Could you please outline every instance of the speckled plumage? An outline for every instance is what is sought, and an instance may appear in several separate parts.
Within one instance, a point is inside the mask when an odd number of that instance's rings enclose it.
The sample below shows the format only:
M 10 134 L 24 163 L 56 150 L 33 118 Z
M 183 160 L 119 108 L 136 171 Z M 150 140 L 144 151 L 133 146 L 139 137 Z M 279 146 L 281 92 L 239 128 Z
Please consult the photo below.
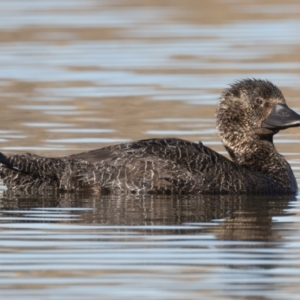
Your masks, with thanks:
M 262 121 L 267 118 L 276 103 L 285 103 L 282 93 L 271 83 L 267 81 L 247 79 L 234 84 L 222 94 L 217 113 L 217 125 L 223 142 L 233 161 L 231 161 L 200 143 L 195 143 L 175 138 L 142 140 L 135 142 L 111 146 L 83 153 L 57 158 L 47 158 L 31 154 L 4 156 L 0 156 L 1 167 L 0 175 L 8 189 L 32 191 L 36 190 L 51 189 L 66 191 L 84 190 L 102 193 L 144 193 L 183 194 L 222 193 L 288 194 L 297 192 L 297 184 L 291 168 L 284 158 L 278 153 L 273 145 L 272 136 L 279 131 L 261 127 Z

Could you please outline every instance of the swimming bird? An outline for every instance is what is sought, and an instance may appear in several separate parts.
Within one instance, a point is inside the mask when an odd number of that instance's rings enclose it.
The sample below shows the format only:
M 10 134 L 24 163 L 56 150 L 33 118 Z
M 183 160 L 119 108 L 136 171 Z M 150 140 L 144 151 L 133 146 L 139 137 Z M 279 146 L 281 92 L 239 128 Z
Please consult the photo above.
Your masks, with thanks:
M 7 187 L 12 190 L 23 190 L 29 192 L 40 190 L 79 191 L 89 191 L 102 194 L 115 193 L 185 194 L 240 194 L 244 193 L 253 194 L 295 194 L 297 190 L 297 183 L 290 165 L 283 156 L 278 153 L 273 144 L 273 137 L 278 131 L 291 127 L 300 126 L 300 115 L 289 108 L 281 91 L 273 84 L 267 80 L 253 79 L 244 79 L 234 83 L 222 93 L 216 114 L 219 133 L 224 145 L 230 156 L 231 160 L 217 153 L 200 142 L 196 143 L 176 138 L 160 138 L 146 139 L 107 147 L 82 153 L 61 157 L 44 157 L 33 154 L 11 155 L 0 154 L 0 176 Z

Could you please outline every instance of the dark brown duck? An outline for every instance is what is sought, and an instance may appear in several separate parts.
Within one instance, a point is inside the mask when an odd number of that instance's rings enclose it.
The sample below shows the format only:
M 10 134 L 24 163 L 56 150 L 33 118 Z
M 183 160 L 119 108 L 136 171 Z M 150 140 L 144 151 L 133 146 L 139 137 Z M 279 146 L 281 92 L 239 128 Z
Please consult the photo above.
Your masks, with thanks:
M 31 191 L 50 189 L 66 191 L 75 191 L 84 190 L 102 193 L 113 193 L 117 192 L 134 193 L 198 194 L 205 193 L 243 193 L 266 194 L 292 194 L 297 192 L 297 183 L 290 166 L 283 156 L 277 152 L 273 144 L 273 136 L 280 130 L 300 125 L 300 116 L 288 107 L 280 90 L 269 81 L 251 79 L 247 79 L 235 83 L 223 93 L 217 111 L 217 127 L 225 147 L 229 153 L 232 161 L 224 157 L 200 143 L 196 143 L 174 138 L 141 140 L 135 142 L 111 146 L 78 154 L 57 158 L 42 157 L 34 154 L 14 155 L 0 155 L 0 175 L 4 183 L 9 189 Z

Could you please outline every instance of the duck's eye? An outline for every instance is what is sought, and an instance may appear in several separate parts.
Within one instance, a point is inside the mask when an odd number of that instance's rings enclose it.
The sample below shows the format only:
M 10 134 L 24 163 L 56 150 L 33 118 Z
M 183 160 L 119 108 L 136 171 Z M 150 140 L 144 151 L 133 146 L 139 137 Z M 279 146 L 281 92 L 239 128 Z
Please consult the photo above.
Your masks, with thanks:
M 260 98 L 256 98 L 255 101 L 255 102 L 257 105 L 261 105 L 263 102 L 264 101 Z

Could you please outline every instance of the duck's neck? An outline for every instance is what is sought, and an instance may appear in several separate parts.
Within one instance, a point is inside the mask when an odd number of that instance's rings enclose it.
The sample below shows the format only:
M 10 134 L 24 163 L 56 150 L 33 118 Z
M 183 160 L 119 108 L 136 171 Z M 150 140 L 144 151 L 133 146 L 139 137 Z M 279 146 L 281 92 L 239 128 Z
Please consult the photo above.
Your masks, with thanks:
M 258 136 L 253 137 L 249 136 L 241 137 L 234 141 L 229 142 L 223 139 L 224 145 L 230 156 L 233 161 L 242 166 L 248 169 L 253 171 L 271 174 L 271 173 L 275 173 L 282 168 L 286 168 L 290 169 L 289 165 L 286 161 L 283 156 L 278 153 L 274 146 L 273 141 L 273 136 L 269 135 L 271 136 L 257 137 Z

